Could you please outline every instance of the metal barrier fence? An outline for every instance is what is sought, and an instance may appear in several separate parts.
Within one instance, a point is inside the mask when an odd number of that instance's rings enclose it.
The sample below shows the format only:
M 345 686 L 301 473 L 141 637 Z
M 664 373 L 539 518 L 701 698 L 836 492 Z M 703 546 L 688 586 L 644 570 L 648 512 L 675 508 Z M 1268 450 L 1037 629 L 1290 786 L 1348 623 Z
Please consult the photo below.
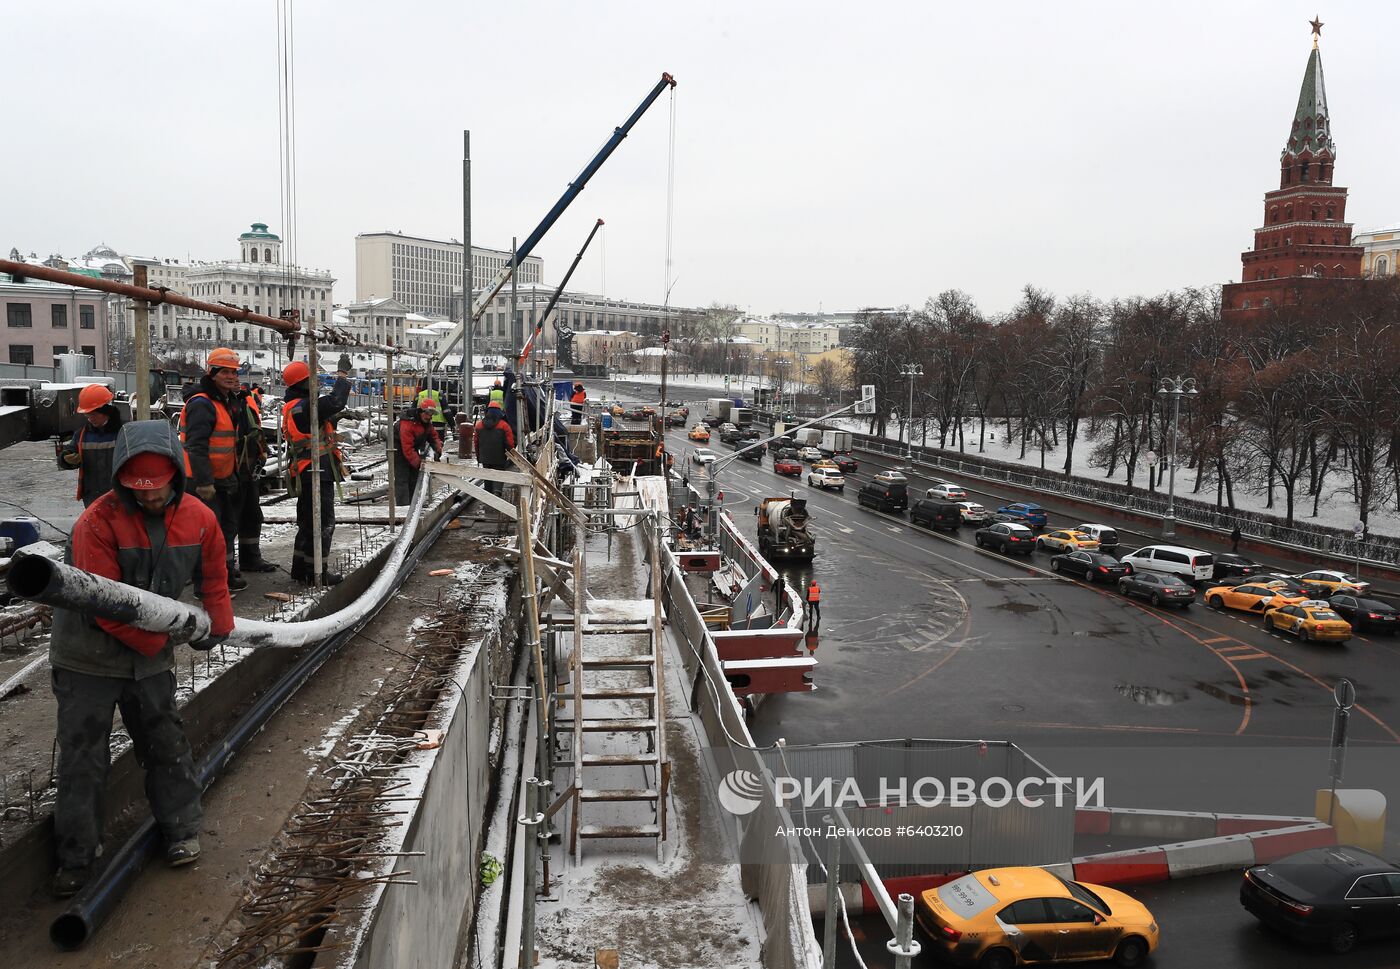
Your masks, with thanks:
M 1245 535 L 1337 556 L 1383 565 L 1400 565 L 1400 538 L 1386 535 L 1370 535 L 1358 541 L 1350 531 L 1320 525 L 1300 524 L 1287 525 L 1274 516 L 1256 511 L 1220 509 L 1213 504 L 1179 496 L 1175 500 L 1176 520 L 1227 533 L 1237 524 Z M 1167 495 L 1124 485 L 1072 477 L 964 453 L 914 445 L 911 450 L 915 461 L 952 474 L 984 478 L 1047 494 L 1061 496 L 1158 517 L 1166 515 Z M 903 443 L 863 434 L 853 434 L 853 443 L 861 450 L 902 458 L 907 451 Z
M 772 832 L 795 826 L 787 811 L 777 807 L 773 777 L 754 746 L 740 707 L 723 674 L 714 643 L 688 589 L 671 549 L 664 549 L 664 598 L 669 624 L 681 642 L 681 654 L 687 682 L 699 684 L 691 699 L 712 747 L 725 748 L 733 768 L 750 772 L 761 780 L 765 792 L 757 809 L 740 820 L 741 883 L 746 895 L 757 900 L 767 932 L 761 947 L 764 969 L 819 969 L 822 955 L 815 937 L 808 899 L 806 866 L 800 841 L 796 837 L 774 836 Z

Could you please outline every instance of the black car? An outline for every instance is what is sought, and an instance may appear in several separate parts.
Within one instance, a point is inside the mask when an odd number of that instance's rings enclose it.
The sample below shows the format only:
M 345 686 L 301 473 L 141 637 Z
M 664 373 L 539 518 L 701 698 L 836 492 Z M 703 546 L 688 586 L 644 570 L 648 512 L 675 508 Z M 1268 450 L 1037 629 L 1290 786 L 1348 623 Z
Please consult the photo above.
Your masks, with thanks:
M 859 469 L 859 465 L 857 461 L 849 455 L 843 454 L 837 454 L 832 459 L 839 469 L 844 474 L 849 474 L 855 472 Z
M 1149 599 L 1154 606 L 1177 605 L 1188 608 L 1196 598 L 1196 589 L 1178 577 L 1168 574 L 1148 572 L 1133 573 L 1118 580 L 1118 591 L 1129 598 L 1135 596 Z
M 770 444 L 769 448 L 775 463 L 780 460 L 788 460 L 800 463 L 801 460 L 797 449 L 789 446 L 781 446 L 776 449 Z
M 1111 555 L 1087 551 L 1074 551 L 1052 557 L 1049 566 L 1052 571 L 1068 573 L 1081 576 L 1088 582 L 1112 582 L 1131 574 L 1131 568 Z
M 722 443 L 733 445 L 737 445 L 741 438 L 741 431 L 736 427 L 731 428 L 724 428 L 719 433 L 719 438 Z
M 1247 868 L 1239 891 L 1242 906 L 1268 927 L 1301 941 L 1326 943 L 1334 954 L 1349 952 L 1359 940 L 1400 934 L 1400 866 L 1362 849 L 1347 845 L 1309 849 L 1265 865 Z
M 909 509 L 909 518 L 914 525 L 927 527 L 931 529 L 946 528 L 954 532 L 960 528 L 962 521 L 961 509 L 957 504 L 937 499 L 924 498 L 914 502 Z
M 760 465 L 763 458 L 763 449 L 759 447 L 754 447 L 746 450 L 739 451 L 738 455 L 739 459 Z
M 1365 598 L 1349 593 L 1333 594 L 1329 601 L 1330 607 L 1344 618 L 1355 630 L 1368 629 L 1393 633 L 1400 629 L 1400 611 L 1380 600 Z M 1396 915 L 1400 918 L 1400 908 Z
M 1265 584 L 1289 595 L 1302 595 L 1318 599 L 1326 598 L 1325 596 L 1317 594 L 1317 590 L 1304 584 L 1293 577 L 1277 573 L 1260 573 L 1252 577 L 1253 584 Z M 1232 584 L 1236 585 L 1241 583 L 1230 582 L 1222 584 Z
M 1245 556 L 1233 553 L 1217 553 L 1214 557 L 1214 562 L 1212 579 L 1218 584 L 1224 584 L 1224 580 L 1238 578 L 1248 578 L 1265 571 L 1265 566 Z
M 1032 553 L 1036 538 L 1029 527 L 1018 522 L 994 522 L 974 532 L 974 542 L 978 547 L 993 549 L 1008 554 L 1023 554 L 1028 556 Z
M 907 484 L 903 482 L 872 482 L 859 489 L 857 496 L 859 505 L 890 513 L 903 513 L 908 506 Z

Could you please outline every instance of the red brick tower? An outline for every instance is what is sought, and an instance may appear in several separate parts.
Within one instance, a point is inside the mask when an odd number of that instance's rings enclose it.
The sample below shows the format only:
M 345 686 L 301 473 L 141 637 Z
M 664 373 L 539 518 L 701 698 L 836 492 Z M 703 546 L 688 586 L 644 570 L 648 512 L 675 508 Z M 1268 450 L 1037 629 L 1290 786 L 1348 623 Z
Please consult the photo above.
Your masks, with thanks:
M 1345 221 L 1346 188 L 1332 185 L 1336 147 L 1332 139 L 1318 39 L 1322 23 L 1314 20 L 1313 43 L 1288 140 L 1281 157 L 1280 187 L 1265 194 L 1263 224 L 1255 230 L 1254 247 L 1242 253 L 1243 282 L 1226 284 L 1221 298 L 1224 319 L 1246 320 L 1273 306 L 1301 304 L 1327 280 L 1360 278 L 1363 248 L 1351 244 L 1352 225 Z

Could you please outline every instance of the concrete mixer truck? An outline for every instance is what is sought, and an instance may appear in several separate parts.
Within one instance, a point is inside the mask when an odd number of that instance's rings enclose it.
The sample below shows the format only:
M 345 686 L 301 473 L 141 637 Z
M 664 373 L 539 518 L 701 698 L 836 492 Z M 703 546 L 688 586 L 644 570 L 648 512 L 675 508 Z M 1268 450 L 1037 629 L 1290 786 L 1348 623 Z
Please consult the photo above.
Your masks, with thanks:
M 779 559 L 813 559 L 815 551 L 815 540 L 807 528 L 809 518 L 806 499 L 793 497 L 772 497 L 762 499 L 757 510 L 757 533 L 759 552 L 769 562 Z

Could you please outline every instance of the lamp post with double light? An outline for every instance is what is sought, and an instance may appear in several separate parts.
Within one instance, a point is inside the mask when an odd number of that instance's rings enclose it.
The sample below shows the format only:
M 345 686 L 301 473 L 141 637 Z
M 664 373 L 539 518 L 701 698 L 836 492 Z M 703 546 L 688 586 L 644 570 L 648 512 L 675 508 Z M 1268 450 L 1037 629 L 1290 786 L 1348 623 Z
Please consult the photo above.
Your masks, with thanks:
M 923 376 L 922 366 L 918 364 L 909 364 L 901 366 L 899 374 L 908 380 L 908 406 L 903 422 L 905 426 L 904 436 L 906 445 L 905 454 L 906 469 L 911 470 L 913 466 L 912 455 L 912 432 L 913 386 L 914 378 Z
M 1169 456 L 1169 481 L 1168 504 L 1163 521 L 1162 533 L 1164 538 L 1173 538 L 1175 534 L 1175 518 L 1174 489 L 1177 459 L 1178 424 L 1180 404 L 1182 397 L 1194 397 L 1198 393 L 1194 377 L 1163 377 L 1157 390 L 1157 394 L 1170 396 L 1172 400 L 1172 417 Z

